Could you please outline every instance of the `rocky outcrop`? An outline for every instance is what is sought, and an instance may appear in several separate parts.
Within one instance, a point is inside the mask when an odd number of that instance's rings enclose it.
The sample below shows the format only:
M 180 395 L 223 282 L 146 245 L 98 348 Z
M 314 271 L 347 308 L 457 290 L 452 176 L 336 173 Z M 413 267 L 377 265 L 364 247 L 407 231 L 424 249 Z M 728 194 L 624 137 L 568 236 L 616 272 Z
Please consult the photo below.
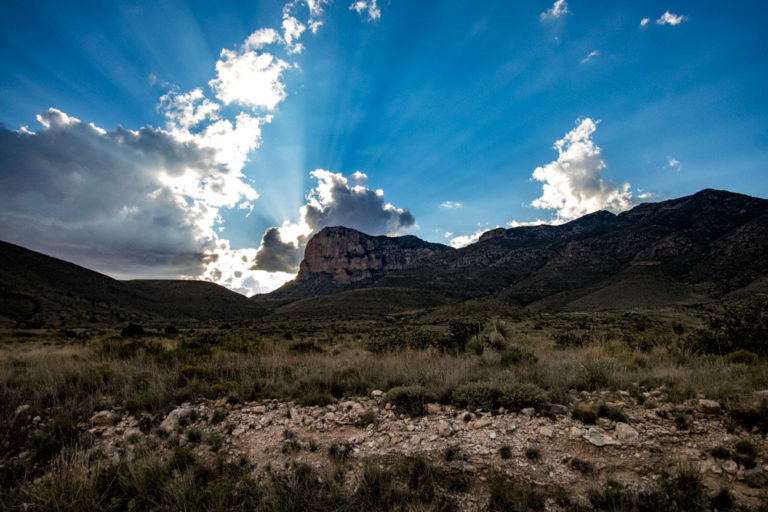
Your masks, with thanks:
M 451 247 L 442 244 L 430 243 L 409 235 L 396 237 L 380 236 L 371 236 L 350 228 L 342 227 L 326 227 L 311 238 L 307 245 L 297 278 L 282 288 L 269 295 L 273 298 L 311 296 L 336 291 L 352 285 L 369 283 L 387 275 L 404 269 L 417 263 L 441 254 L 454 251 Z

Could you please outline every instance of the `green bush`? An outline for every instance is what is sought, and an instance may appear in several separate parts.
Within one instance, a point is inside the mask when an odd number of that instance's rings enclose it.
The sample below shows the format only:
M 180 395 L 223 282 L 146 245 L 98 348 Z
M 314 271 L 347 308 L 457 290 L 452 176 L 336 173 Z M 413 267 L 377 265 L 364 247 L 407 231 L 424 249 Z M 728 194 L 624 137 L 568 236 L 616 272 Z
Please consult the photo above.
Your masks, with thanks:
M 531 383 L 515 383 L 504 387 L 499 401 L 500 405 L 511 411 L 519 411 L 525 408 L 532 407 L 538 411 L 543 409 L 548 404 L 548 394 L 543 389 L 536 385 Z
M 707 328 L 699 330 L 686 336 L 682 341 L 683 346 L 691 351 L 701 353 L 728 354 L 742 350 L 749 351 L 762 356 L 768 355 L 768 297 L 760 296 L 747 303 L 733 306 L 725 306 L 723 315 L 714 315 L 709 318 Z
M 524 362 L 536 363 L 537 359 L 532 353 L 516 346 L 511 346 L 502 352 L 501 355 L 499 364 L 503 367 L 509 367 Z
M 724 357 L 725 362 L 732 364 L 744 364 L 748 365 L 755 364 L 758 360 L 758 356 L 754 353 L 747 350 L 741 349 L 736 351 L 728 353 Z
M 580 421 L 585 424 L 595 424 L 598 418 L 597 410 L 591 407 L 583 406 L 578 406 L 573 409 L 571 414 L 573 419 Z
M 463 385 L 455 389 L 451 395 L 451 402 L 458 407 L 464 407 L 472 410 L 479 409 L 487 411 L 491 411 L 497 408 L 502 394 L 501 391 L 487 383 L 477 382 Z
M 426 388 L 422 386 L 400 386 L 392 389 L 387 393 L 387 401 L 392 404 L 405 413 L 411 416 L 421 416 L 426 414 L 427 394 Z
M 208 374 L 208 370 L 201 366 L 186 364 L 179 369 L 179 374 L 183 377 L 190 379 L 204 379 Z

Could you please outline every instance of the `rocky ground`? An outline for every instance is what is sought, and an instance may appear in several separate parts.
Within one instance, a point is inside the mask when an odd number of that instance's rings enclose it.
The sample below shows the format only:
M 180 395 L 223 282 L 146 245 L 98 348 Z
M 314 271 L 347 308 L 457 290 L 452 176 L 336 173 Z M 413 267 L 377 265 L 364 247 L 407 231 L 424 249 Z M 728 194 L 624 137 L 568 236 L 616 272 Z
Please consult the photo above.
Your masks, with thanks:
M 662 471 L 674 473 L 682 467 L 696 467 L 711 495 L 727 487 L 741 506 L 756 508 L 768 498 L 768 445 L 764 436 L 756 432 L 747 432 L 732 424 L 720 403 L 700 398 L 677 404 L 667 403 L 663 389 L 630 395 L 627 391 L 581 393 L 572 407 L 553 405 L 546 411 L 523 410 L 517 414 L 501 410 L 490 413 L 462 410 L 449 406 L 428 404 L 426 416 L 413 418 L 400 413 L 379 390 L 369 396 L 344 400 L 331 405 L 302 407 L 291 402 L 268 401 L 229 404 L 225 399 L 183 405 L 169 413 L 158 427 L 147 428 L 145 419 L 116 409 L 97 412 L 83 428 L 94 435 L 92 450 L 109 460 L 130 456 L 135 447 L 152 438 L 161 447 L 185 446 L 199 458 L 213 458 L 217 452 L 235 462 L 245 457 L 256 478 L 271 470 L 287 467 L 292 461 L 304 462 L 318 468 L 343 461 L 351 472 L 359 462 L 371 458 L 424 457 L 447 472 L 468 475 L 483 483 L 495 470 L 545 488 L 564 487 L 571 497 L 583 500 L 590 489 L 602 488 L 609 479 L 638 490 L 649 488 Z M 604 411 L 614 411 L 590 425 L 572 416 L 582 403 L 593 407 L 602 403 Z M 482 509 L 483 498 L 470 492 L 458 498 L 464 510 Z M 47 418 L 28 418 L 27 429 L 45 428 Z M 737 455 L 747 444 L 753 446 L 752 457 Z M 16 413 L 23 416 L 26 412 L 23 405 Z

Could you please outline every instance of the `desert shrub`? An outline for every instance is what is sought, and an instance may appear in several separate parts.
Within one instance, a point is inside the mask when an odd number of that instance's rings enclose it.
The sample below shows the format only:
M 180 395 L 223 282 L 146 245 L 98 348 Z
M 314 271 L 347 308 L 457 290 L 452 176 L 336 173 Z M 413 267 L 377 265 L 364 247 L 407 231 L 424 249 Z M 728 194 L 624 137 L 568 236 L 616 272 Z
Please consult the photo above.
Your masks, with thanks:
M 455 389 L 451 395 L 451 402 L 458 407 L 465 407 L 472 410 L 479 409 L 490 411 L 498 407 L 499 398 L 501 397 L 501 391 L 487 383 L 480 382 L 476 382 L 462 385 Z
M 569 460 L 568 465 L 573 469 L 583 474 L 589 474 L 593 473 L 595 469 L 594 466 L 591 462 L 577 457 L 574 457 Z
M 754 364 L 758 361 L 758 355 L 745 349 L 741 349 L 736 351 L 728 353 L 724 357 L 725 362 L 732 364 L 745 364 L 749 365 Z
M 629 512 L 635 510 L 636 497 L 631 492 L 624 489 L 621 485 L 614 481 L 608 481 L 603 489 L 599 491 L 593 489 L 588 493 L 588 497 L 591 504 L 596 510 L 603 510 L 620 512 L 625 511 Z
M 532 353 L 517 346 L 511 346 L 502 352 L 499 363 L 503 367 L 510 367 L 525 362 L 536 363 L 537 359 Z
M 346 461 L 352 454 L 352 448 L 351 444 L 345 441 L 339 441 L 332 443 L 329 447 L 328 452 L 329 456 L 334 462 L 338 462 L 340 463 Z
M 731 452 L 726 448 L 722 446 L 716 446 L 709 450 L 709 452 L 714 458 L 723 460 L 727 460 L 731 458 Z
M 99 376 L 102 380 L 107 381 L 114 373 L 114 371 L 109 363 L 103 363 L 97 367 L 97 372 Z
M 612 358 L 600 358 L 587 361 L 584 365 L 584 373 L 580 388 L 588 390 L 595 390 L 608 387 L 615 372 L 618 366 L 616 360 Z
M 356 423 L 358 427 L 365 427 L 370 424 L 377 424 L 377 418 L 375 412 L 371 409 L 367 409 L 358 419 Z
M 330 379 L 329 384 L 330 393 L 337 398 L 344 396 L 354 396 L 364 394 L 368 388 L 367 384 L 359 368 L 351 366 L 346 368 L 339 370 L 333 372 Z
M 464 351 L 468 343 L 472 336 L 479 335 L 482 331 L 482 325 L 480 322 L 459 320 L 452 320 L 449 324 L 452 345 L 459 351 Z
M 176 446 L 173 450 L 169 463 L 170 467 L 180 470 L 184 470 L 194 465 L 196 460 L 194 455 L 191 451 L 184 447 L 180 447 Z
M 619 422 L 628 422 L 628 418 L 624 411 L 617 407 L 611 406 L 604 404 L 600 404 L 597 411 L 598 416 L 604 418 Z
M 215 394 L 220 395 L 224 395 L 237 388 L 237 381 L 221 381 L 211 386 L 211 391 Z
M 738 454 L 756 456 L 757 454 L 757 449 L 754 443 L 747 439 L 742 439 L 737 441 L 734 447 L 735 450 Z
M 499 450 L 499 454 L 502 459 L 507 460 L 511 458 L 512 456 L 512 450 L 510 446 L 508 445 L 503 445 Z
M 318 346 L 314 341 L 298 341 L 290 344 L 288 348 L 289 351 L 295 353 L 299 354 L 318 353 L 322 353 L 323 351 L 322 347 Z
M 407 337 L 407 343 L 409 347 L 417 350 L 426 349 L 432 347 L 440 347 L 442 343 L 442 337 L 440 333 L 424 329 L 417 329 L 410 332 Z
M 299 398 L 299 403 L 303 406 L 323 406 L 331 404 L 335 401 L 334 397 L 329 393 L 316 390 L 309 390 Z
M 588 334 L 578 334 L 572 331 L 568 331 L 566 332 L 558 333 L 553 336 L 554 341 L 556 346 L 560 348 L 579 347 L 589 343 L 592 340 Z
M 511 411 L 519 411 L 525 408 L 532 407 L 538 411 L 543 409 L 548 402 L 548 395 L 543 389 L 536 385 L 531 383 L 517 383 L 509 385 L 502 389 L 502 393 L 499 400 L 500 405 Z
M 711 500 L 711 507 L 719 512 L 721 511 L 724 512 L 732 510 L 735 504 L 735 500 L 733 495 L 727 488 L 722 488 Z
M 179 373 L 182 377 L 189 379 L 204 379 L 208 374 L 208 370 L 202 366 L 186 364 L 180 368 Z
M 571 414 L 572 418 L 585 424 L 595 424 L 598 418 L 598 414 L 596 409 L 588 406 L 581 405 L 574 408 Z
M 531 446 L 531 447 L 526 448 L 525 453 L 525 457 L 530 460 L 539 460 L 541 457 L 541 453 L 539 448 Z
M 736 423 L 749 430 L 756 429 L 763 434 L 768 433 L 768 400 L 764 399 L 757 404 L 738 405 L 730 409 L 730 414 L 732 418 Z
M 768 297 L 760 296 L 747 303 L 725 306 L 723 315 L 714 315 L 709 318 L 707 328 L 698 330 L 685 337 L 682 341 L 684 347 L 694 352 L 703 353 L 726 354 L 740 350 L 745 350 L 760 355 L 768 355 Z
M 269 485 L 266 491 L 259 510 L 295 512 L 312 510 L 321 512 L 328 511 L 340 510 L 344 504 L 345 498 L 337 482 L 333 479 L 320 478 L 311 466 L 304 464 L 295 464 L 288 473 L 271 473 Z
M 463 455 L 461 449 L 459 445 L 451 445 L 445 449 L 443 456 L 444 460 L 448 462 L 461 459 Z
M 121 337 L 138 337 L 146 335 L 144 328 L 140 325 L 136 324 L 129 324 L 121 330 Z
M 481 336 L 477 335 L 473 335 L 466 344 L 465 349 L 470 352 L 478 356 L 482 355 L 484 351 L 485 347 L 485 340 L 483 340 Z
M 426 414 L 427 394 L 427 390 L 422 386 L 400 386 L 392 389 L 387 393 L 387 401 L 392 404 L 405 413 L 412 416 L 421 416 Z
M 544 503 L 541 495 L 537 492 L 527 483 L 513 481 L 501 474 L 497 473 L 491 477 L 489 487 L 490 495 L 487 508 L 489 511 L 520 512 L 527 512 L 530 510 L 543 510 Z

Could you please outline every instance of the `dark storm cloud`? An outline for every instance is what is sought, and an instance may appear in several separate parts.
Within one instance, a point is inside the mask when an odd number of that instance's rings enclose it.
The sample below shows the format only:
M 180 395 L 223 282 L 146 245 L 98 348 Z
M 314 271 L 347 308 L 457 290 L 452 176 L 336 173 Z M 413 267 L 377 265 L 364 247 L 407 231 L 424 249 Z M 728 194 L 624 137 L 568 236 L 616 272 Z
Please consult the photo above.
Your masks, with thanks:
M 263 270 L 273 272 L 295 272 L 302 258 L 305 239 L 302 237 L 298 246 L 291 243 L 283 242 L 280 237 L 279 227 L 271 227 L 264 233 L 259 251 L 257 252 L 252 270 Z

